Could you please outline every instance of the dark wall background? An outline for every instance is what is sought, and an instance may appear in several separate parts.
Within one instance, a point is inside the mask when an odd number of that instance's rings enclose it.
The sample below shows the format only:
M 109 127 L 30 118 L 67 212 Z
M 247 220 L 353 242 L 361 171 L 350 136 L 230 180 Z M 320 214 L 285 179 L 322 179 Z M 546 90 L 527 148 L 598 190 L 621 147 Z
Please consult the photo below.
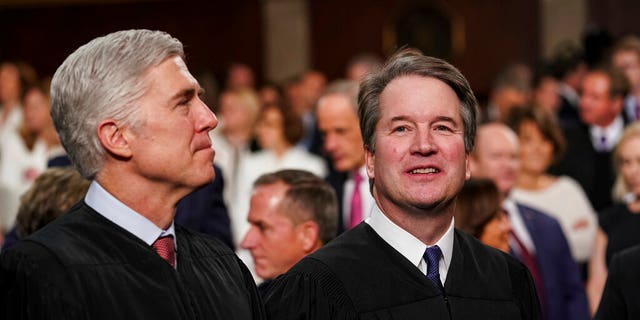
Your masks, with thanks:
M 411 11 L 426 7 L 442 12 L 463 25 L 463 36 L 464 51 L 455 53 L 448 57 L 444 57 L 458 67 L 466 76 L 477 93 L 482 96 L 488 91 L 492 80 L 501 67 L 510 62 L 534 63 L 538 57 L 539 47 L 539 14 L 538 1 L 482 0 L 467 1 L 463 0 L 426 0 L 422 1 L 384 0 L 315 0 L 310 2 L 312 41 L 312 59 L 315 68 L 326 71 L 331 77 L 343 76 L 345 63 L 354 55 L 362 51 L 371 51 L 385 56 L 404 43 L 394 43 L 393 27 L 400 17 Z
M 51 5 L 52 1 L 42 0 L 41 5 L 26 5 L 14 0 L 8 5 L 0 0 L 0 59 L 20 59 L 30 63 L 42 74 L 51 74 L 70 52 L 93 38 L 117 30 L 131 28 L 148 28 L 165 30 L 180 39 L 186 46 L 188 64 L 194 73 L 212 72 L 221 80 L 227 65 L 235 61 L 247 63 L 256 71 L 259 80 L 263 80 L 263 58 L 264 54 L 262 10 L 263 0 L 210 1 L 198 0 L 123 0 L 110 4 L 63 4 Z M 456 38 L 462 40 L 463 50 L 449 50 L 445 57 L 465 74 L 481 100 L 486 96 L 494 76 L 506 64 L 512 62 L 537 63 L 540 49 L 540 0 L 511 1 L 506 0 L 308 0 L 310 23 L 311 63 L 313 67 L 327 73 L 330 79 L 343 77 L 346 62 L 357 53 L 367 51 L 386 56 L 401 44 L 394 28 L 402 18 L 417 11 L 434 12 L 462 27 L 457 29 L 463 32 Z M 614 36 L 632 32 L 640 35 L 640 24 L 636 23 L 640 12 L 640 0 L 585 0 L 589 13 L 588 21 L 593 25 L 609 31 Z M 425 34 L 423 38 L 441 42 L 443 30 L 438 33 Z M 440 45 L 435 52 L 442 52 Z
M 52 74 L 69 53 L 95 37 L 118 30 L 136 28 L 158 29 L 168 32 L 182 41 L 185 47 L 188 65 L 193 72 L 213 72 L 220 76 L 231 62 L 239 61 L 249 64 L 258 74 L 262 74 L 262 23 L 261 6 L 258 0 L 244 0 L 240 1 L 177 1 L 125 3 L 100 5 L 71 5 L 16 7 L 0 7 L 0 57 L 4 59 L 20 59 L 32 64 L 40 74 Z

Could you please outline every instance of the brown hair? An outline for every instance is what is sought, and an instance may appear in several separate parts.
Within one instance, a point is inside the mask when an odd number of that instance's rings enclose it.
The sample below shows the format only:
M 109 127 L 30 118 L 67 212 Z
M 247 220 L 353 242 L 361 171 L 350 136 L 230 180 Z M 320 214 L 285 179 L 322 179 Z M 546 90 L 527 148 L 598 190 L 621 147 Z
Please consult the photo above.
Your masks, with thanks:
M 301 118 L 294 112 L 292 108 L 285 104 L 267 104 L 262 110 L 262 114 L 264 114 L 266 110 L 273 109 L 277 110 L 281 114 L 283 121 L 282 125 L 285 138 L 289 144 L 294 145 L 298 143 L 303 136 L 303 126 Z
M 70 167 L 68 168 L 52 168 L 47 170 L 36 179 L 30 189 L 19 198 L 21 202 L 17 216 L 17 232 L 19 237 L 23 238 L 35 232 L 68 211 L 70 207 L 82 199 L 88 189 L 90 182 L 82 177 L 79 172 Z
M 540 131 L 545 139 L 551 142 L 553 150 L 554 161 L 558 160 L 563 154 L 565 150 L 565 141 L 564 136 L 555 117 L 545 109 L 529 106 L 521 107 L 512 108 L 505 119 L 505 124 L 511 128 L 515 132 L 519 135 L 522 124 L 527 121 L 530 121 L 534 123 Z
M 455 202 L 455 227 L 478 238 L 482 235 L 485 227 L 501 210 L 500 194 L 496 186 L 492 180 L 486 179 L 474 179 L 466 181 Z
M 327 182 L 315 175 L 307 171 L 301 170 L 288 169 L 265 174 L 259 177 L 254 183 L 254 187 L 282 182 L 289 187 L 281 204 L 282 212 L 286 214 L 291 220 L 296 225 L 302 222 L 312 220 L 318 225 L 320 239 L 324 245 L 331 240 L 336 235 L 338 210 L 337 198 L 334 190 Z

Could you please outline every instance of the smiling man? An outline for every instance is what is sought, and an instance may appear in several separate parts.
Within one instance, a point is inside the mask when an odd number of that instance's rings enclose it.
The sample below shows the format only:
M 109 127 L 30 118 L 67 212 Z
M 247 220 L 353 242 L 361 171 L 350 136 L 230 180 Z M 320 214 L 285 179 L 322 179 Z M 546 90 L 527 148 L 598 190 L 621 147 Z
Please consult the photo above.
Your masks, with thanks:
M 76 168 L 92 182 L 85 198 L 65 215 L 3 253 L 0 262 L 0 317 L 8 319 L 263 319 L 264 315 L 256 288 L 249 272 L 231 250 L 218 241 L 173 224 L 178 200 L 214 179 L 213 152 L 208 132 L 217 126 L 217 118 L 198 96 L 202 89 L 186 67 L 182 44 L 166 33 L 146 30 L 127 30 L 94 39 L 71 54 L 58 69 L 52 80 L 52 117 L 63 144 Z
M 540 310 L 531 276 L 525 267 L 507 254 L 485 246 L 472 237 L 454 229 L 454 201 L 465 180 L 470 177 L 469 156 L 474 144 L 477 112 L 477 103 L 467 81 L 456 68 L 443 61 L 409 49 L 395 54 L 380 71 L 367 77 L 361 84 L 359 95 L 359 121 L 365 148 L 365 165 L 375 203 L 371 215 L 365 221 L 301 261 L 284 275 L 275 280 L 266 301 L 268 315 L 274 319 L 540 319 Z

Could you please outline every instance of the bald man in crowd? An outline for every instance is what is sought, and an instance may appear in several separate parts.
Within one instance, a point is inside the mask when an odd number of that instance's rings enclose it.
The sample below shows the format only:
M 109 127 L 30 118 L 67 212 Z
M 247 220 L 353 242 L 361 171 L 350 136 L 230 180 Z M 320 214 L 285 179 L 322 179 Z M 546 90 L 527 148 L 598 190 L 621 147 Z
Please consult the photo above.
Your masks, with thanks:
M 495 122 L 481 126 L 478 130 L 476 146 L 470 158 L 472 176 L 479 178 L 487 178 L 493 180 L 497 186 L 503 199 L 503 207 L 508 214 L 513 230 L 510 241 L 511 250 L 529 269 L 534 279 L 545 318 L 549 320 L 576 319 L 588 319 L 589 315 L 585 291 L 580 279 L 579 270 L 572 257 L 567 241 L 557 220 L 535 209 L 516 202 L 509 197 L 511 191 L 515 184 L 518 168 L 518 138 L 512 130 L 504 124 Z

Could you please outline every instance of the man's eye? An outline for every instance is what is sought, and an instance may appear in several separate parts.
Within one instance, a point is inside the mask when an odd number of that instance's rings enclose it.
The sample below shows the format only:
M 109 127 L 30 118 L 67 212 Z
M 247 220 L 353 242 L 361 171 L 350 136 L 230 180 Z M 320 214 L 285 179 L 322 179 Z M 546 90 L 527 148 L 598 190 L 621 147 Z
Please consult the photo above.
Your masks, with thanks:
M 407 130 L 408 129 L 404 126 L 398 126 L 400 127 L 395 127 L 393 130 L 393 132 L 406 132 Z
M 452 132 L 453 131 L 450 127 L 443 125 L 439 125 L 435 127 L 435 130 L 438 131 Z

